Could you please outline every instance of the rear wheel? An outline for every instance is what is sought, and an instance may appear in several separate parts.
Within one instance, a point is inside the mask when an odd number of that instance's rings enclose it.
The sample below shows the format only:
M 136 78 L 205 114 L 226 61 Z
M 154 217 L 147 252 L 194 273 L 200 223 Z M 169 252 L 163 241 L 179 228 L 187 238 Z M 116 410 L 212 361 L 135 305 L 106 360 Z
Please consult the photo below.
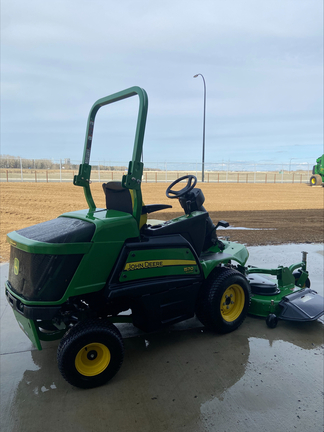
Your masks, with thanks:
M 312 175 L 310 179 L 310 184 L 311 186 L 320 185 L 322 184 L 322 177 L 320 175 L 316 174 L 317 175 Z
M 118 329 L 107 320 L 89 319 L 78 324 L 66 333 L 62 339 L 58 348 L 57 357 L 59 369 L 64 379 L 74 386 L 82 388 L 90 388 L 102 385 L 109 381 L 117 372 L 122 364 L 124 353 L 122 338 Z
M 199 320 L 207 327 L 215 331 L 222 333 L 228 333 L 238 328 L 244 320 L 247 314 L 250 303 L 251 294 L 249 284 L 245 277 L 239 272 L 235 270 L 222 267 L 217 269 L 210 275 L 205 284 L 198 302 L 196 314 Z

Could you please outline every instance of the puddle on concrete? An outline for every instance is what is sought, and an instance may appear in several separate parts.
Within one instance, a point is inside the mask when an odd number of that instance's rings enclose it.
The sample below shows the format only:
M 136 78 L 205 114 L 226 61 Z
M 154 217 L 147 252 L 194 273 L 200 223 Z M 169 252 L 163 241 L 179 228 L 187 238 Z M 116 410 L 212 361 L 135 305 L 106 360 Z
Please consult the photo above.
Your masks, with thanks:
M 238 227 L 230 226 L 226 228 L 222 227 L 218 227 L 217 230 L 249 230 L 276 230 L 276 228 L 254 228 Z
M 17 414 L 15 408 L 17 400 L 17 393 L 20 384 L 23 380 L 27 371 L 36 371 L 41 368 L 34 363 L 30 350 L 24 352 L 20 352 L 19 355 L 11 354 L 1 355 L 1 384 L 0 389 L 1 411 L 2 411 L 0 423 L 0 428 L 2 431 L 14 429 L 12 427 L 16 420 Z M 5 427 L 1 425 L 4 420 Z M 11 425 L 11 427 L 7 426 Z
M 226 431 L 295 430 L 300 431 L 321 429 L 307 429 L 306 423 L 313 426 L 321 420 L 321 382 L 323 382 L 322 337 L 319 326 L 304 328 L 301 339 L 299 330 L 280 324 L 276 330 L 269 330 L 263 321 L 250 317 L 237 331 L 227 335 L 216 335 L 201 328 L 173 330 L 137 336 L 125 339 L 125 360 L 120 372 L 111 382 L 102 387 L 86 391 L 74 388 L 63 380 L 57 368 L 55 349 L 46 347 L 42 352 L 32 351 L 26 364 L 20 352 L 12 355 L 17 359 L 13 364 L 12 374 L 20 367 L 21 372 L 10 389 L 14 396 L 10 404 L 10 410 L 3 416 L 4 430 L 23 430 L 27 432 L 40 429 L 46 423 L 48 432 L 55 431 L 61 424 L 70 425 L 70 431 L 91 430 L 95 421 L 96 431 L 119 430 L 148 431 Z M 287 341 L 293 337 L 297 338 L 294 343 Z M 289 425 L 296 425 L 297 429 L 290 429 Z
M 228 431 L 252 431 L 295 430 L 299 431 L 312 430 L 321 430 L 323 426 L 323 406 L 322 402 L 323 388 L 323 363 L 321 359 L 324 347 L 316 347 L 310 354 L 288 342 L 278 341 L 271 345 L 267 344 L 267 339 L 249 338 L 250 352 L 244 376 L 231 387 L 225 390 L 219 397 L 215 397 L 203 403 L 200 408 L 202 423 L 207 431 L 221 430 Z

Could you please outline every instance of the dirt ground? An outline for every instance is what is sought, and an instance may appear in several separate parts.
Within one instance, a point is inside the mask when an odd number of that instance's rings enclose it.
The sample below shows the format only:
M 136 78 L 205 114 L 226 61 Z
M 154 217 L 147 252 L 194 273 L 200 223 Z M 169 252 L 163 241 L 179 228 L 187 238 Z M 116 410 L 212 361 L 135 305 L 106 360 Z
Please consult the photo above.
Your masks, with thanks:
M 324 241 L 324 187 L 311 187 L 305 184 L 236 184 L 200 183 L 199 187 L 203 190 L 205 201 L 204 205 L 215 223 L 220 220 L 227 220 L 232 227 L 251 228 L 255 230 L 240 229 L 219 231 L 219 236 L 229 236 L 230 240 L 252 245 L 258 245 L 288 243 L 320 243 Z M 9 246 L 6 242 L 6 233 L 58 217 L 61 213 L 82 209 L 87 207 L 82 188 L 76 187 L 71 183 L 0 183 L 0 261 L 5 262 L 9 260 Z M 171 211 L 153 213 L 151 217 L 164 220 L 184 214 L 177 200 L 170 200 L 165 195 L 167 183 L 143 183 L 142 188 L 144 202 L 148 204 L 159 203 L 173 205 Z M 94 183 L 91 188 L 97 207 L 105 208 L 104 194 L 100 183 Z

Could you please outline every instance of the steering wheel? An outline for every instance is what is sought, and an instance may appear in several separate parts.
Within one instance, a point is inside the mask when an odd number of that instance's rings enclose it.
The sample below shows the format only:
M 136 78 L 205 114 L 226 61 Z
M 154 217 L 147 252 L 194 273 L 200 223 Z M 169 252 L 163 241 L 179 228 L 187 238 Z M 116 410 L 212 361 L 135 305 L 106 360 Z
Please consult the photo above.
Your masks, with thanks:
M 181 177 L 173 182 L 169 186 L 166 191 L 166 196 L 171 199 L 179 198 L 192 190 L 195 186 L 197 182 L 197 177 L 193 175 L 187 175 L 182 177 Z M 186 186 L 182 189 L 178 191 L 175 191 L 171 189 L 175 186 L 175 185 L 181 181 L 188 179 Z

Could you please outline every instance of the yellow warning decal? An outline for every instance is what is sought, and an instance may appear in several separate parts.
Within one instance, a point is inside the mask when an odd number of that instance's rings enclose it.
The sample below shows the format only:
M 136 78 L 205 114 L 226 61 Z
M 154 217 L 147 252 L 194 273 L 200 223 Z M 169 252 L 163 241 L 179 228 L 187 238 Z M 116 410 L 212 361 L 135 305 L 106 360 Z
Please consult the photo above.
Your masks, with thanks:
M 141 261 L 129 263 L 127 263 L 124 269 L 124 271 L 129 271 L 147 269 L 159 268 L 167 266 L 179 266 L 184 265 L 188 266 L 197 265 L 196 261 L 192 260 L 151 260 L 147 261 Z
M 14 274 L 17 275 L 18 275 L 19 271 L 19 262 L 18 258 L 15 258 L 14 261 Z

